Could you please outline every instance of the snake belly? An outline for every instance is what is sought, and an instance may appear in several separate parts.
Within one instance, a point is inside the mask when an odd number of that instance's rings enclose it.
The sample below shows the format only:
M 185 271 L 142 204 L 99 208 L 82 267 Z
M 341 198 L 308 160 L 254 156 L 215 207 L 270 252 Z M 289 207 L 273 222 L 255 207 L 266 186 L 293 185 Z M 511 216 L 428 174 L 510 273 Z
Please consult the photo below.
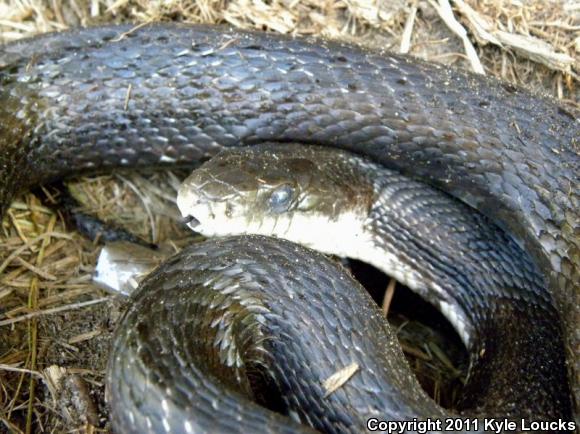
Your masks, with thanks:
M 577 116 L 551 100 L 493 79 L 385 52 L 376 52 L 335 42 L 269 35 L 215 27 L 153 24 L 131 32 L 129 26 L 90 28 L 22 40 L 0 48 L 0 204 L 4 210 L 16 193 L 36 184 L 67 175 L 124 167 L 129 168 L 168 165 L 192 165 L 211 156 L 224 147 L 253 144 L 268 141 L 293 141 L 348 149 L 442 189 L 488 216 L 521 243 L 544 273 L 564 324 L 568 366 L 574 397 L 578 397 L 580 252 L 578 137 L 580 128 Z

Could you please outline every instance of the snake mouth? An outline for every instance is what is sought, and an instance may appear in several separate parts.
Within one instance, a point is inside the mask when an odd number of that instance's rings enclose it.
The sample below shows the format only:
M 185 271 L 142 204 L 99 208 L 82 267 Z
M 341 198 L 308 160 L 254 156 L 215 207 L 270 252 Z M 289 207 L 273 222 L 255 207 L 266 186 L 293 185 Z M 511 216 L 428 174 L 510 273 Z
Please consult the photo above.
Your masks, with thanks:
M 188 226 L 193 229 L 199 226 L 201 223 L 197 218 L 192 215 L 188 215 L 182 219 L 182 222 Z

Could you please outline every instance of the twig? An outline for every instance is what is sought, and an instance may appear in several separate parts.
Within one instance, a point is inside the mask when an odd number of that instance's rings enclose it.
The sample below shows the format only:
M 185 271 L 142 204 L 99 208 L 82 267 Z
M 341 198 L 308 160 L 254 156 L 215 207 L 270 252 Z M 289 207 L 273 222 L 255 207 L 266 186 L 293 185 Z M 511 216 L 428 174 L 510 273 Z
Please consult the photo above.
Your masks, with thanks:
M 72 304 L 44 310 L 29 313 L 16 318 L 8 319 L 0 321 L 0 326 L 3 326 L 12 324 L 36 317 L 46 315 L 57 313 L 65 311 L 77 309 L 101 303 L 108 301 L 112 297 L 103 297 L 98 299 L 82 302 Z
M 40 372 L 33 370 L 22 368 L 14 367 L 10 365 L 4 364 L 0 364 L 0 370 L 9 371 L 13 372 L 24 373 L 36 376 L 39 378 L 44 380 L 44 377 Z
M 396 286 L 396 280 L 392 278 L 391 278 L 386 289 L 382 304 L 382 311 L 384 316 L 387 317 L 389 310 L 394 294 Z
M 112 39 L 111 38 L 111 42 L 118 42 L 122 40 L 126 37 L 130 35 L 135 32 L 141 28 L 150 24 L 150 21 L 146 21 L 137 25 L 126 32 L 121 33 L 120 35 Z
M 490 43 L 498 46 L 504 49 L 509 48 L 521 56 L 542 64 L 553 70 L 558 70 L 570 75 L 578 80 L 578 75 L 573 72 L 574 58 L 565 53 L 556 52 L 553 46 L 547 42 L 534 36 L 507 31 L 497 28 L 496 22 L 491 18 L 476 11 L 468 4 L 461 0 L 453 0 L 459 12 L 465 17 L 471 31 L 478 42 L 483 45 Z
M 45 271 L 38 267 L 31 264 L 20 257 L 16 257 L 18 258 L 15 258 L 18 263 L 30 271 L 47 280 L 49 280 L 53 281 L 57 280 L 57 277 Z
M 409 52 L 410 48 L 412 34 L 417 11 L 417 6 L 415 2 L 411 8 L 410 12 L 407 18 L 401 39 L 401 43 L 400 45 L 399 52 L 405 54 Z
M 130 99 L 131 95 L 132 88 L 132 84 L 130 83 L 127 88 L 124 104 L 124 111 L 127 111 L 128 109 Z
M 448 0 L 440 0 L 436 4 L 434 0 L 429 0 L 429 2 L 437 12 L 443 21 L 451 31 L 461 38 L 463 42 L 465 51 L 474 72 L 484 75 L 485 73 L 484 69 L 475 50 L 471 42 L 467 36 L 467 32 L 463 26 L 456 20 Z

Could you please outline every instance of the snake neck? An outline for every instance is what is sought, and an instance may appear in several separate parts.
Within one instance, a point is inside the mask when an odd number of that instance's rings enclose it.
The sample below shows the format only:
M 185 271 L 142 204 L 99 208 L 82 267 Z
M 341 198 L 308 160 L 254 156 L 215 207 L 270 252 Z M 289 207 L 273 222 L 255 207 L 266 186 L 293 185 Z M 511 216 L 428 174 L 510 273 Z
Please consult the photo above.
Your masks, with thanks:
M 536 418 L 541 415 L 549 418 L 572 414 L 569 402 L 562 398 L 568 391 L 563 353 L 563 339 L 559 318 L 543 277 L 529 256 L 512 238 L 479 214 L 471 212 L 465 205 L 436 190 L 426 190 L 417 182 L 388 171 L 372 172 L 376 197 L 356 239 L 360 242 L 355 250 L 357 259 L 369 263 L 407 286 L 436 307 L 455 328 L 469 352 L 470 366 L 467 384 L 459 405 L 467 414 L 500 416 L 513 409 L 532 408 L 531 403 L 548 394 L 555 405 L 547 409 L 536 409 L 525 416 Z M 551 378 L 547 387 L 541 386 L 540 378 Z M 514 379 L 513 372 L 526 373 Z M 530 377 L 538 380 L 529 383 Z

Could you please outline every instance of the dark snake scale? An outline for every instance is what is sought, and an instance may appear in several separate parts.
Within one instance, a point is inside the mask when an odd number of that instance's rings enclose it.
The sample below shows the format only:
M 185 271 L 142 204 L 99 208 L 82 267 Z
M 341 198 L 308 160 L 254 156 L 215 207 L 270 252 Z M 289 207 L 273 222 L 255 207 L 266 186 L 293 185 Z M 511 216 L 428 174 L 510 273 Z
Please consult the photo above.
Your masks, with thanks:
M 226 147 L 268 142 L 296 142 L 342 148 L 366 156 L 383 165 L 438 188 L 478 210 L 517 240 L 543 273 L 550 291 L 533 300 L 515 304 L 514 317 L 530 320 L 530 334 L 545 346 L 521 355 L 523 363 L 505 365 L 523 392 L 527 386 L 537 397 L 527 410 L 506 409 L 506 413 L 569 419 L 579 396 L 580 350 L 580 284 L 579 153 L 580 123 L 576 114 L 548 99 L 507 83 L 407 57 L 322 40 L 293 38 L 214 27 L 156 24 L 133 30 L 128 26 L 111 26 L 44 35 L 0 47 L 0 204 L 4 212 L 15 194 L 33 186 L 65 176 L 121 168 L 196 165 Z M 261 333 L 293 334 L 293 325 L 307 320 L 270 306 L 269 298 L 251 292 L 253 279 L 262 284 L 291 265 L 290 257 L 317 264 L 316 278 L 340 290 L 347 277 L 323 277 L 319 272 L 339 273 L 339 268 L 321 256 L 294 245 L 253 237 L 210 241 L 187 249 L 148 278 L 144 287 L 165 287 L 168 298 L 153 290 L 129 308 L 113 347 L 125 347 L 126 364 L 109 374 L 113 424 L 117 432 L 200 432 L 300 431 L 308 429 L 253 404 L 242 404 L 251 410 L 240 413 L 242 392 L 251 396 L 255 382 L 273 387 L 259 372 L 277 370 L 283 380 L 273 388 L 283 396 L 288 389 L 298 390 L 298 398 L 289 406 L 292 417 L 327 431 L 360 432 L 360 420 L 372 414 L 386 418 L 381 406 L 365 402 L 365 395 L 384 396 L 391 417 L 442 417 L 447 414 L 426 399 L 403 367 L 402 353 L 388 344 L 360 344 L 356 351 L 331 353 L 328 365 L 340 368 L 351 362 L 349 355 L 369 352 L 369 362 L 352 378 L 361 386 L 349 402 L 346 388 L 326 397 L 310 371 L 303 371 L 302 355 L 318 360 L 317 345 L 289 349 L 298 356 L 283 368 L 269 364 L 262 347 L 284 346 L 287 339 L 260 339 Z M 365 309 L 369 299 L 338 291 L 333 302 L 314 299 L 310 308 L 318 326 L 309 325 L 313 334 L 326 334 L 337 342 L 373 331 L 392 343 L 391 332 L 371 314 L 362 318 L 353 300 L 357 296 Z M 208 303 L 210 310 L 225 303 L 236 319 L 216 327 L 213 316 L 204 320 L 210 331 L 197 330 L 200 322 L 165 328 L 188 315 L 203 317 L 203 302 L 186 303 L 184 287 L 189 281 L 193 287 L 217 287 Z M 235 333 L 240 339 L 225 361 L 209 345 L 213 333 Z M 406 390 L 397 400 L 375 385 L 388 368 L 396 390 Z M 245 298 L 223 300 L 227 281 L 237 281 Z M 188 379 L 174 377 L 178 372 L 193 372 L 192 361 L 208 369 L 208 377 L 193 375 Z M 171 344 L 193 338 L 205 357 Z M 186 415 L 191 403 L 201 404 L 204 416 L 191 423 Z M 291 279 L 308 284 L 312 278 L 299 267 Z M 275 316 L 274 332 L 261 330 L 263 318 Z M 321 360 L 315 363 L 318 377 L 332 374 Z M 546 374 L 526 378 L 537 361 Z M 506 329 L 502 340 L 515 337 L 520 325 Z M 392 356 L 382 366 L 374 365 L 372 354 L 381 360 L 387 352 Z M 194 261 L 198 270 L 188 278 L 179 269 L 192 267 Z M 293 406 L 311 406 L 314 416 L 304 414 Z M 242 364 L 235 355 L 248 350 L 250 358 Z M 151 383 L 165 394 L 148 393 Z M 218 418 L 211 413 L 216 407 L 226 412 Z M 265 255 L 272 263 L 256 265 Z M 339 407 L 323 412 L 330 401 Z M 564 358 L 571 387 L 566 382 Z M 161 355 L 174 352 L 167 362 Z

